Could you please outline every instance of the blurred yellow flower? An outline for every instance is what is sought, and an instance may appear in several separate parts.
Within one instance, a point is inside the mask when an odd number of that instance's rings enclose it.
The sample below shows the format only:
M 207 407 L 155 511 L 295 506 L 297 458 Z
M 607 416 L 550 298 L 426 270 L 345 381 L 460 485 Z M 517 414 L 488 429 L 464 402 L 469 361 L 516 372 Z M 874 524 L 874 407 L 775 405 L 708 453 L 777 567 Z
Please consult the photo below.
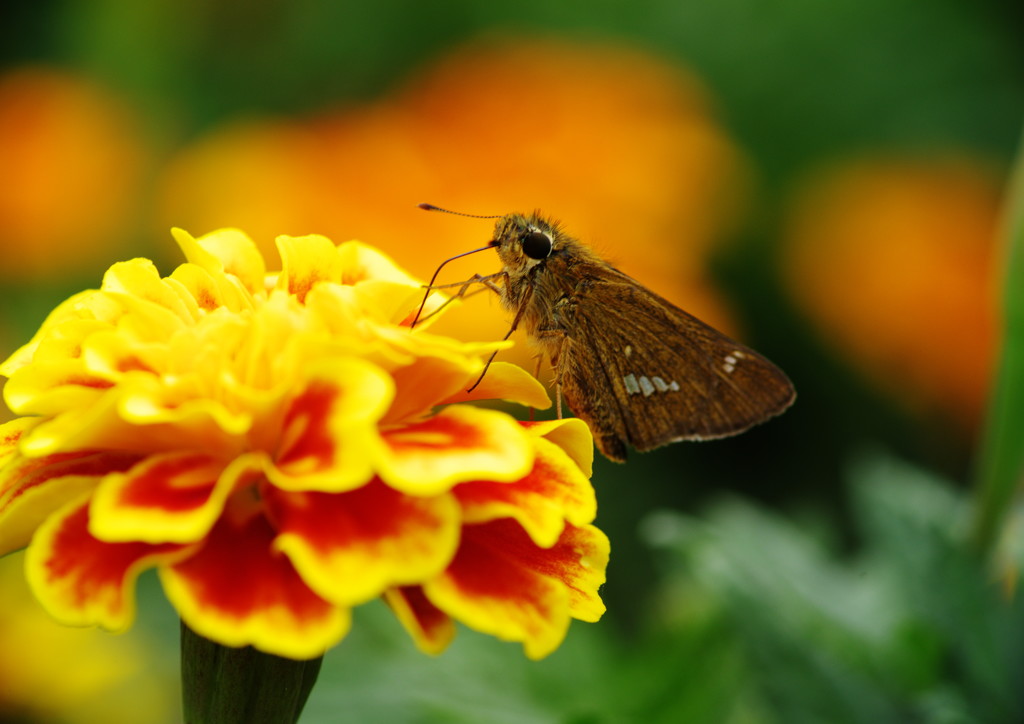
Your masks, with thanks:
M 278 237 L 282 271 L 269 273 L 255 245 L 239 231 L 223 230 L 199 239 L 174 231 L 188 262 L 163 279 L 149 260 L 137 259 L 111 266 L 100 289 L 81 292 L 54 310 L 31 342 L 1 365 L 7 403 L 20 417 L 0 428 L 0 554 L 28 545 L 26 571 L 37 598 L 60 621 L 123 630 L 134 618 L 133 585 L 140 570 L 157 566 L 165 592 L 189 628 L 214 641 L 295 658 L 317 657 L 347 634 L 351 607 L 383 595 L 425 651 L 440 651 L 453 635 L 452 618 L 504 639 L 522 642 L 528 656 L 542 657 L 559 645 L 571 618 L 595 621 L 604 610 L 596 591 L 603 581 L 609 542 L 592 524 L 597 506 L 588 478 L 594 449 L 588 430 L 578 419 L 526 425 L 503 413 L 463 404 L 474 399 L 497 398 L 546 408 L 550 403 L 540 384 L 517 366 L 496 363 L 472 394 L 465 391 L 483 370 L 482 357 L 504 343 L 470 344 L 408 326 L 424 293 L 420 284 L 379 252 L 356 241 L 337 246 L 322 236 Z M 432 294 L 427 312 L 444 303 L 440 294 Z
M 635 278 L 718 327 L 731 327 L 725 307 L 706 278 L 707 257 L 737 216 L 745 170 L 738 152 L 714 120 L 704 91 L 692 76 L 647 54 L 607 44 L 580 45 L 520 37 L 492 37 L 459 50 L 419 73 L 393 94 L 374 103 L 323 114 L 307 120 L 249 119 L 218 128 L 174 158 L 163 179 L 161 205 L 165 217 L 206 229 L 237 223 L 264 237 L 282 229 L 301 234 L 315 228 L 338 238 L 411 239 L 402 250 L 419 276 L 428 276 L 442 259 L 487 242 L 490 223 L 437 215 L 427 218 L 414 204 L 425 201 L 477 215 L 540 209 L 565 221 L 574 233 Z M 459 314 L 445 317 L 440 328 L 470 339 L 497 339 L 507 331 L 508 321 L 483 294 Z M 452 266 L 447 282 L 496 269 L 494 259 L 482 257 Z M 502 358 L 526 364 L 529 352 L 523 344 Z
M 999 197 L 997 182 L 987 168 L 967 160 L 926 160 L 864 159 L 825 171 L 810 180 L 796 201 L 785 259 L 790 290 L 803 311 L 817 326 L 823 338 L 885 390 L 919 412 L 941 412 L 972 431 L 981 419 L 992 364 L 995 336 L 994 253 Z
M 75 630 L 57 624 L 39 608 L 25 584 L 23 570 L 23 556 L 14 554 L 0 559 L 0 642 L 0 721 L 60 722 L 64 724 L 159 724 L 176 719 L 177 705 L 173 695 L 176 670 L 172 667 L 161 670 L 156 651 L 147 649 L 138 637 L 112 638 L 98 631 Z
M 132 112 L 108 91 L 83 78 L 54 69 L 23 68 L 0 75 L 0 150 L 6 182 L 0 197 L 0 277 L 22 280 L 80 272 L 82 265 L 109 258 L 116 243 L 123 242 L 138 206 L 145 150 Z

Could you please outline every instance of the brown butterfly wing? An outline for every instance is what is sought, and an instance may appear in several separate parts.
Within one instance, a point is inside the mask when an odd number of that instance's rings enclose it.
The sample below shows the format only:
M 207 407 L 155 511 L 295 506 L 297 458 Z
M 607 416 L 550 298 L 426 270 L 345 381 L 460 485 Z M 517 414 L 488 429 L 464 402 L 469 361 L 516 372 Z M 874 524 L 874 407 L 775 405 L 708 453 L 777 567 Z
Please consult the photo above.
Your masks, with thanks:
M 562 394 L 574 413 L 591 424 L 599 448 L 608 457 L 622 462 L 626 456 L 626 441 L 642 452 L 674 441 L 711 439 L 737 434 L 785 410 L 795 398 L 794 388 L 784 373 L 764 357 L 712 328 L 610 267 L 587 277 L 563 312 L 558 328 L 565 333 L 556 367 Z

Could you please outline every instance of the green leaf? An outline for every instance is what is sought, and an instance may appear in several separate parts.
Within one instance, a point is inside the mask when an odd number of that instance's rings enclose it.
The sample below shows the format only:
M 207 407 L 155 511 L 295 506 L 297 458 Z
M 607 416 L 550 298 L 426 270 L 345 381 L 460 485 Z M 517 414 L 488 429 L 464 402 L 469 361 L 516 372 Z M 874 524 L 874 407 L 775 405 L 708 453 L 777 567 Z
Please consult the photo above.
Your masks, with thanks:
M 739 500 L 722 504 L 698 521 L 675 515 L 677 535 L 665 535 L 666 520 L 659 521 L 661 544 L 675 554 L 677 575 L 691 576 L 706 594 L 719 601 L 738 634 L 746 666 L 745 691 L 759 691 L 761 710 L 769 712 L 768 721 L 790 724 L 902 724 L 909 721 L 942 724 L 979 721 L 1018 721 L 1024 709 L 1019 683 L 1024 667 L 1024 653 L 1018 645 L 1024 634 L 1024 597 L 1008 598 L 967 541 L 968 503 L 952 486 L 910 466 L 877 454 L 863 458 L 851 473 L 854 521 L 862 543 L 858 554 L 842 554 L 823 536 L 809 532 L 822 530 L 821 525 L 803 526 Z
M 1008 193 L 1005 227 L 1005 270 L 1002 305 L 1003 325 L 1002 349 L 991 394 L 985 432 L 981 443 L 979 463 L 976 476 L 977 504 L 973 527 L 973 541 L 980 550 L 987 552 L 998 542 L 1005 519 L 1020 484 L 1024 465 L 1024 343 L 1024 144 L 1019 151 L 1013 178 Z

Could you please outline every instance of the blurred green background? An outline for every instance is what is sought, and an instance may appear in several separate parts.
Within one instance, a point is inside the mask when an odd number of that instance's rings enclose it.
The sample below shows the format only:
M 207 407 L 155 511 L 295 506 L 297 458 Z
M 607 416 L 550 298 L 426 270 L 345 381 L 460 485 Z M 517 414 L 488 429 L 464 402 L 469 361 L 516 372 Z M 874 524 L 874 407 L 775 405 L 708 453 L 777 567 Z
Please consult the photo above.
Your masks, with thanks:
M 167 230 L 175 224 L 199 235 L 224 224 L 244 228 L 269 249 L 274 233 L 325 233 L 338 241 L 362 237 L 423 278 L 443 259 L 489 238 L 486 223 L 429 217 L 412 208 L 420 200 L 483 215 L 541 207 L 647 284 L 765 353 L 792 376 L 799 400 L 784 416 L 735 440 L 678 445 L 595 469 L 600 525 L 613 540 L 605 619 L 595 625 L 575 624 L 561 650 L 539 664 L 525 661 L 520 650 L 465 630 L 438 660 L 419 655 L 381 605 L 360 608 L 351 636 L 329 654 L 303 722 L 1010 722 L 1024 720 L 1024 612 L 1012 589 L 1018 558 L 1000 523 L 1012 496 L 991 493 L 994 466 L 1016 481 L 1015 456 L 994 440 L 1024 440 L 1011 408 L 983 423 L 1001 349 L 1004 382 L 1020 374 L 998 315 L 1005 277 L 1012 273 L 1007 190 L 1024 116 L 1024 8 L 1017 3 L 894 0 L 553 2 L 224 2 L 21 2 L 2 11 L 0 90 L 0 351 L 6 356 L 29 338 L 50 308 L 75 290 L 98 285 L 107 266 L 123 257 L 150 256 L 168 273 L 179 260 Z M 31 661 L 5 642 L 0 661 L 0 722 L 175 721 L 176 621 L 151 575 L 142 581 L 139 624 L 126 636 L 65 640 L 58 631 L 42 633 Z M 32 602 L 12 593 L 0 605 L 0 638 L 37 620 Z M 500 336 L 508 322 L 495 304 L 465 310 L 467 333 Z M 110 658 L 108 675 L 84 683 L 74 674 L 101 651 Z M 967 542 L 982 498 L 997 510 L 991 529 Z

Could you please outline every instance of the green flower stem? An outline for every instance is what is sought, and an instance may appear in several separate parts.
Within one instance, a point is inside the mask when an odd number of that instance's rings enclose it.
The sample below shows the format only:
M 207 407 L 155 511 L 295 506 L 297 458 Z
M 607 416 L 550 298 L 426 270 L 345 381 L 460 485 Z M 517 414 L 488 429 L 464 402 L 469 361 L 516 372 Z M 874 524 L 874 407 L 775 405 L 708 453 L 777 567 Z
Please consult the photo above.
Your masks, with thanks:
M 981 444 L 976 479 L 976 504 L 972 532 L 973 542 L 981 552 L 988 553 L 998 543 L 1005 519 L 1013 503 L 1024 472 L 1024 142 L 1017 159 L 1006 202 L 1004 257 L 1005 265 L 1002 300 L 1002 348 L 993 382 L 985 431 Z
M 181 663 L 184 717 L 185 724 L 294 724 L 298 719 L 319 673 L 322 657 L 310 660 L 293 660 L 261 652 L 251 647 L 234 648 L 215 643 L 197 634 L 181 623 Z

